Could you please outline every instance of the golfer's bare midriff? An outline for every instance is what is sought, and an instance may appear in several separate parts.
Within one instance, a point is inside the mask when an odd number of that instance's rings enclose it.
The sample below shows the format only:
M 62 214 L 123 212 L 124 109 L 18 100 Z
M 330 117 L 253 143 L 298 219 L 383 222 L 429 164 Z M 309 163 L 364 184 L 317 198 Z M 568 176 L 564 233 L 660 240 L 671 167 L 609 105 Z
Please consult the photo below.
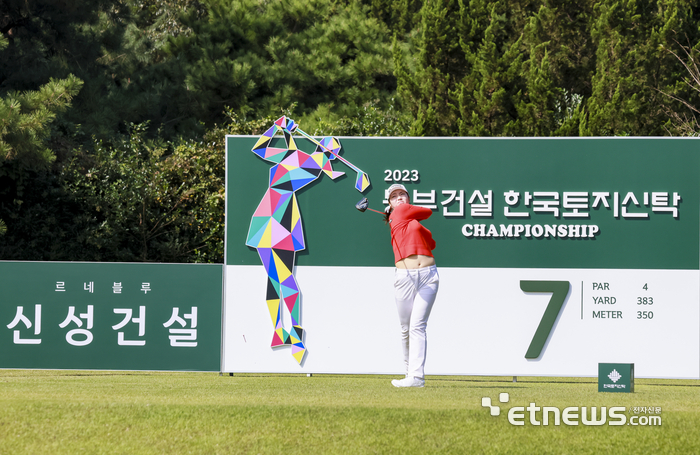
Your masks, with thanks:
M 397 268 L 404 269 L 417 269 L 431 266 L 435 264 L 435 259 L 430 256 L 415 254 L 416 255 L 411 255 L 401 260 L 395 264 Z

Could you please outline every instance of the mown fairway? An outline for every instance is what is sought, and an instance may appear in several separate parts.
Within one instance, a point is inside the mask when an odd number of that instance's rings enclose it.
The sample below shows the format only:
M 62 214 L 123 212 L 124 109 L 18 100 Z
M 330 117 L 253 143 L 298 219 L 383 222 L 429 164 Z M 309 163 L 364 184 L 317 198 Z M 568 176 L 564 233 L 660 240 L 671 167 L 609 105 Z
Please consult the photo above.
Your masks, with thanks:
M 699 381 L 692 380 L 637 380 L 634 394 L 597 393 L 596 378 L 519 378 L 516 384 L 509 378 L 461 377 L 428 377 L 425 389 L 395 389 L 384 376 L 290 375 L 222 375 L 206 373 L 94 372 L 0 370 L 0 454 L 183 454 L 268 453 L 301 454 L 330 453 L 576 453 L 700 453 Z M 662 426 L 553 426 L 533 426 L 526 414 L 524 427 L 509 425 L 506 412 L 513 406 L 528 406 L 532 401 L 539 406 L 567 407 L 624 406 L 631 417 L 633 407 L 661 407 Z M 480 402 L 487 395 L 497 405 L 500 392 L 509 392 L 510 402 L 502 405 L 502 415 L 493 418 Z

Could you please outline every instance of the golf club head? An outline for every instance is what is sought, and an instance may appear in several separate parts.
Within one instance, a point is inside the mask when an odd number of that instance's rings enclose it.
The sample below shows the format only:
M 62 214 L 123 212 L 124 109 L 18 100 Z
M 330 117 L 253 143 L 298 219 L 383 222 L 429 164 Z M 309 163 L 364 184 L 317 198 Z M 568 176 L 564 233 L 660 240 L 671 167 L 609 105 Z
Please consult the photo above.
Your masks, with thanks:
M 363 198 L 355 205 L 356 209 L 360 211 L 360 212 L 364 212 L 367 210 L 368 206 L 368 200 L 365 196 L 365 198 Z

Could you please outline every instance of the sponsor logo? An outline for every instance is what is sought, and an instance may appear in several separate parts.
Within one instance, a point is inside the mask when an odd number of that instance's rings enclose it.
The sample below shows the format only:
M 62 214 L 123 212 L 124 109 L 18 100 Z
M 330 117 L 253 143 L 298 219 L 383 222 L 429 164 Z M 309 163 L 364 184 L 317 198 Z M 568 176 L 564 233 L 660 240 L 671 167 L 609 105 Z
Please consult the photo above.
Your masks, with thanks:
M 617 383 L 618 380 L 622 378 L 622 377 L 619 372 L 618 373 L 616 369 L 612 369 L 614 370 L 608 375 L 608 378 L 614 382 L 612 383 Z

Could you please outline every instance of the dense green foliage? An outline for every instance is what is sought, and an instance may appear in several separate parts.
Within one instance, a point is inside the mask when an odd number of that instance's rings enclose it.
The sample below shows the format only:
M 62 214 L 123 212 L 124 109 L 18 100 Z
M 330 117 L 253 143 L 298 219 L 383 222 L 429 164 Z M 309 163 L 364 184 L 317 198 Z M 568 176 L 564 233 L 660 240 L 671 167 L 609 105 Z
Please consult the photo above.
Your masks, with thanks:
M 694 47 L 700 38 L 696 2 L 674 1 L 621 1 L 617 0 L 570 2 L 552 1 L 534 2 L 530 1 L 426 0 L 421 11 L 421 34 L 415 45 L 418 53 L 413 70 L 409 69 L 403 52 L 395 51 L 398 91 L 415 117 L 412 133 L 418 135 L 515 136 L 606 135 L 664 135 L 669 127 L 666 109 L 679 110 L 681 105 L 671 105 L 661 92 L 685 99 L 695 98 L 697 94 L 681 83 L 686 70 L 668 50 L 680 48 L 676 41 L 690 41 Z
M 387 100 L 395 88 L 391 72 L 391 55 L 388 36 L 378 21 L 367 16 L 365 10 L 356 2 L 344 5 L 326 0 L 272 0 L 266 3 L 255 0 L 207 0 L 208 13 L 206 21 L 195 20 L 190 16 L 183 18 L 193 32 L 188 35 L 181 35 L 171 40 L 164 52 L 179 64 L 187 91 L 178 91 L 173 102 L 181 110 L 180 115 L 192 115 L 208 124 L 219 119 L 226 105 L 240 113 L 254 116 L 265 115 L 276 109 L 296 104 L 298 113 L 308 113 L 323 105 L 330 106 L 340 116 L 352 115 L 368 100 Z
M 167 262 L 183 262 L 194 257 L 200 260 L 217 259 L 223 255 L 223 245 L 207 243 L 210 238 L 223 238 L 223 164 L 223 156 L 216 147 L 204 147 L 190 141 L 179 144 L 166 157 L 167 147 L 162 141 L 147 140 L 145 125 L 132 125 L 128 135 L 107 143 L 99 142 L 92 154 L 82 158 L 87 164 L 66 167 L 68 187 L 72 194 L 85 205 L 84 212 L 91 214 L 91 235 L 84 240 L 92 250 L 93 260 L 144 261 L 154 258 Z
M 390 0 L 7 0 L 0 3 L 0 235 L 2 259 L 136 261 L 222 261 L 223 220 L 223 135 L 260 132 L 282 113 L 289 113 L 311 133 L 343 135 L 492 136 L 547 136 L 696 134 L 700 79 L 695 61 L 700 45 L 700 4 L 687 0 Z

